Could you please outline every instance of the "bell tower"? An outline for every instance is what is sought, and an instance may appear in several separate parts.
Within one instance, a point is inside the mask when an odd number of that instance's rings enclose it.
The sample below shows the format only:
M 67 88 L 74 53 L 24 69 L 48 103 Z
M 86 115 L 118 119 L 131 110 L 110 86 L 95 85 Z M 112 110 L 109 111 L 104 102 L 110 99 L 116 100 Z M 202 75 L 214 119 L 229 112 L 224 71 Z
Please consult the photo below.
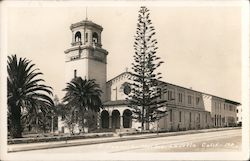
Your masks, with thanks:
M 95 79 L 98 84 L 103 92 L 101 97 L 102 101 L 105 101 L 106 91 L 107 68 L 106 66 L 107 62 L 107 58 L 108 52 L 102 48 L 101 35 L 103 29 L 100 25 L 88 20 L 84 20 L 79 22 L 75 23 L 70 26 L 70 29 L 72 33 L 72 38 L 71 45 L 68 49 L 64 51 L 65 53 L 65 79 L 66 83 L 70 82 L 73 78 L 79 76 L 85 79 Z

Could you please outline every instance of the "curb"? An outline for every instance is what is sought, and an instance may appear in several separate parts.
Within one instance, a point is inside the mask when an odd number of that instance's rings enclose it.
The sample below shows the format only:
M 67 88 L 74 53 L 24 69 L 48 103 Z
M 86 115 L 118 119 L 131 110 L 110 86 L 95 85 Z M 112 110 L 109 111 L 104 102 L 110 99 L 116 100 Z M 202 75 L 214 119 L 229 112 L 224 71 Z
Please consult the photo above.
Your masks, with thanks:
M 196 130 L 184 131 L 167 133 L 151 134 L 142 134 L 146 136 L 141 136 L 143 135 L 135 136 L 126 136 L 115 138 L 109 138 L 102 140 L 98 140 L 94 141 L 92 140 L 90 141 L 86 140 L 79 142 L 67 143 L 67 141 L 62 143 L 54 144 L 40 145 L 29 147 L 24 147 L 14 148 L 10 150 L 8 150 L 8 153 L 15 152 L 25 151 L 38 150 L 47 149 L 58 148 L 76 146 L 88 145 L 97 144 L 114 142 L 118 142 L 132 140 L 136 140 L 154 138 L 163 137 L 174 136 L 191 134 L 202 133 L 213 132 L 229 130 L 242 129 L 236 127 L 236 128 L 210 129 Z

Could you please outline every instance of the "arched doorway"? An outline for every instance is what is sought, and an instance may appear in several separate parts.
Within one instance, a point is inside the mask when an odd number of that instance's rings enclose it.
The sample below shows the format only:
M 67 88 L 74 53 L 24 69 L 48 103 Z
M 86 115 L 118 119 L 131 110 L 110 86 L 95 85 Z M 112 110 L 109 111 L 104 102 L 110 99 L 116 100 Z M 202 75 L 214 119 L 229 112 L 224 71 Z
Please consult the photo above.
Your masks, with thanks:
M 123 116 L 123 127 L 126 128 L 131 128 L 132 126 L 132 114 L 131 110 L 127 109 L 125 111 L 124 109 Z
M 108 111 L 104 110 L 101 112 L 101 127 L 104 128 L 109 128 L 109 115 Z
M 112 113 L 112 128 L 118 129 L 119 127 L 120 129 L 120 112 L 118 110 L 114 110 Z

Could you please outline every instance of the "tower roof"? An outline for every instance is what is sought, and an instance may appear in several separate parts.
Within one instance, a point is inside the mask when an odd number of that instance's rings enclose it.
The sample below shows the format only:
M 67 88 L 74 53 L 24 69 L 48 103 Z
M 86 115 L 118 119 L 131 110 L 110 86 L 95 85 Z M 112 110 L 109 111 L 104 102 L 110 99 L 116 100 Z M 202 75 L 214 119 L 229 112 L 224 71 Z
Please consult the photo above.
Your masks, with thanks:
M 84 20 L 73 24 L 71 24 L 70 29 L 72 30 L 74 28 L 84 26 L 88 26 L 96 28 L 102 31 L 103 29 L 103 27 L 89 20 Z

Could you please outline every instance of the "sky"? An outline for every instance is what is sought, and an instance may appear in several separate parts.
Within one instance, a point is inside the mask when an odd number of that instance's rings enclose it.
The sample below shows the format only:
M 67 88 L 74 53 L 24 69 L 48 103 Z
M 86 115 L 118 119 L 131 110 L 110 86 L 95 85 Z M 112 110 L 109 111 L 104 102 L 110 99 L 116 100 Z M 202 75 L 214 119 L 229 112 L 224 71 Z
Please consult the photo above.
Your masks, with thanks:
M 151 13 L 150 18 L 156 30 L 155 38 L 157 39 L 159 48 L 157 54 L 165 63 L 158 69 L 162 73 L 163 81 L 178 85 L 218 96 L 236 101 L 241 102 L 241 8 L 236 6 L 147 6 Z M 7 49 L 8 55 L 15 54 L 20 57 L 25 57 L 31 60 L 40 69 L 47 84 L 53 87 L 55 93 L 59 98 L 63 97 L 62 89 L 66 86 L 64 79 L 64 72 L 65 58 L 64 51 L 70 47 L 71 39 L 72 35 L 69 26 L 86 18 L 86 7 L 83 6 L 79 7 L 46 7 L 9 7 L 7 14 Z M 139 5 L 123 7 L 103 6 L 88 7 L 88 19 L 102 26 L 104 29 L 102 33 L 102 45 L 109 53 L 107 60 L 107 76 L 108 80 L 123 72 L 128 68 L 130 71 L 134 53 L 133 46 L 139 7 Z

